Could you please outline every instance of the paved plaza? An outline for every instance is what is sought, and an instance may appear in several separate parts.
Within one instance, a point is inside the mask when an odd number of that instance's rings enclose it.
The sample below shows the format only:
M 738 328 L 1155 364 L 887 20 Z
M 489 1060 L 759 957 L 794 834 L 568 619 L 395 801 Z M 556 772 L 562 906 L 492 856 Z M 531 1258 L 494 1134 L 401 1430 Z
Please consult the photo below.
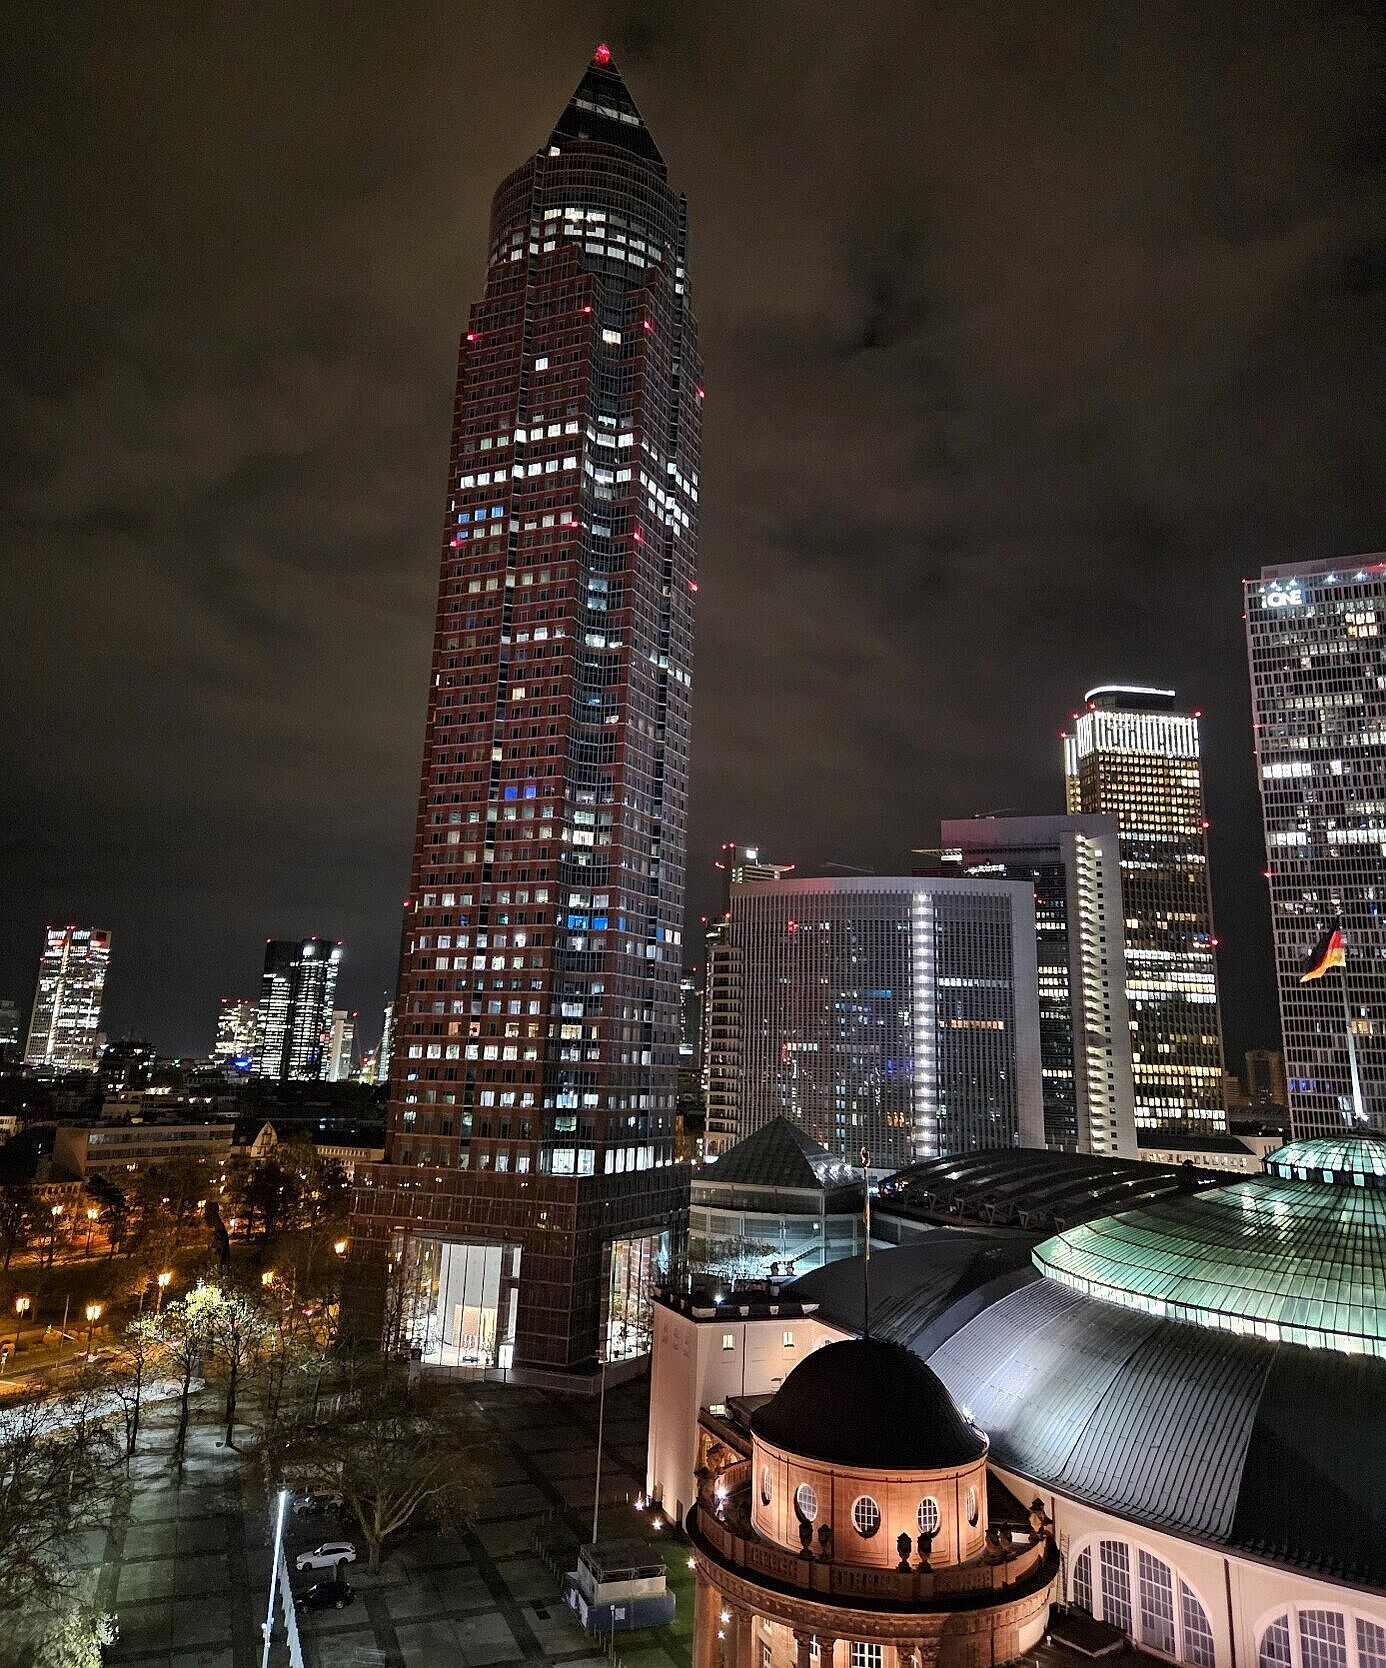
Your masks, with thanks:
M 456 1393 L 475 1402 L 494 1437 L 488 1458 L 493 1484 L 464 1533 L 401 1535 L 376 1576 L 359 1563 L 346 1573 L 358 1596 L 350 1608 L 301 1616 L 306 1662 L 315 1668 L 483 1668 L 491 1664 L 585 1664 L 605 1668 L 608 1660 L 560 1601 L 556 1573 L 534 1549 L 536 1532 L 546 1545 L 571 1544 L 590 1535 L 598 1410 L 595 1400 L 527 1389 L 467 1385 Z M 175 1668 L 259 1668 L 271 1557 L 270 1515 L 238 1455 L 220 1449 L 211 1425 L 195 1430 L 181 1486 L 166 1471 L 172 1431 L 170 1410 L 160 1409 L 151 1422 L 128 1499 L 106 1531 L 88 1535 L 84 1555 L 99 1602 L 119 1615 L 120 1639 L 106 1656 L 112 1664 Z M 607 1397 L 602 1485 L 604 1535 L 628 1536 L 646 1525 L 629 1503 L 643 1486 L 647 1387 L 637 1381 L 612 1389 Z M 691 1668 L 691 1587 L 684 1550 L 671 1542 L 669 1560 L 679 1611 L 671 1627 L 624 1635 L 616 1648 L 626 1668 Z M 289 1520 L 289 1556 L 341 1533 L 360 1542 L 349 1522 L 330 1516 Z M 287 1664 L 287 1648 L 277 1641 L 270 1661 Z M 559 1571 L 573 1560 L 559 1556 L 550 1561 Z M 294 1576 L 300 1591 L 315 1578 Z

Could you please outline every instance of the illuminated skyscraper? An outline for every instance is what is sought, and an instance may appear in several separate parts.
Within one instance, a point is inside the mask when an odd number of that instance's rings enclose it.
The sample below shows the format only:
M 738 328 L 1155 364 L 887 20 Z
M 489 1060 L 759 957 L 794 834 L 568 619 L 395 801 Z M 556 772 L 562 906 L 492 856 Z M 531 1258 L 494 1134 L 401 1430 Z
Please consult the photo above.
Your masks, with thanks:
M 1069 813 L 1115 816 L 1119 833 L 1125 925 L 1126 974 L 1131 1030 L 1136 1122 L 1139 1128 L 1174 1128 L 1208 1132 L 1227 1128 L 1222 1089 L 1224 1068 L 1200 753 L 1199 713 L 1177 711 L 1174 691 L 1117 685 L 1091 689 L 1063 748 Z
M 227 1070 L 249 1071 L 253 1066 L 258 1009 L 256 1003 L 248 999 L 222 997 L 219 1002 L 216 1037 L 213 1053 L 213 1063 Z
M 355 1036 L 357 1015 L 344 1010 L 333 1009 L 324 1042 L 322 1078 L 330 1082 L 346 1081 L 351 1077 L 354 1065 Z
M 916 1160 L 992 1147 L 1044 1147 L 1034 900 L 1029 882 L 986 878 L 872 876 L 768 881 L 733 887 L 728 935 L 735 970 L 737 1123 L 743 1137 L 780 1116 L 792 1120 L 835 1156 L 855 1164 L 864 1145 L 875 1168 L 892 1169 Z
M 324 1038 L 330 1033 L 333 1002 L 343 946 L 314 938 L 306 941 L 268 941 L 259 1007 L 256 1021 L 255 1074 L 285 1081 L 313 1081 L 323 1077 Z
M 1245 612 L 1289 1103 L 1293 1132 L 1300 1139 L 1359 1129 L 1386 1130 L 1386 751 L 1386 555 L 1267 568 L 1245 587 Z M 1341 922 L 1345 943 L 1344 966 L 1301 985 L 1302 965 L 1325 931 Z M 1361 1106 L 1356 1105 L 1348 1046 L 1349 1024 L 1357 1058 Z
M 541 150 L 501 182 L 493 201 L 486 286 L 461 341 L 418 820 L 395 1024 L 385 1164 L 363 1178 L 353 1244 L 362 1272 L 398 1253 L 415 1307 L 402 1325 L 440 1362 L 526 1360 L 558 1366 L 643 1348 L 646 1278 L 686 1200 L 686 1174 L 673 1166 L 702 376 L 688 291 L 686 206 L 606 47 L 601 46 Z
M 716 1158 L 739 1140 L 738 1103 L 741 1068 L 742 1014 L 738 955 L 730 940 L 731 899 L 736 886 L 783 879 L 791 874 L 795 865 L 774 862 L 763 857 L 759 847 L 727 842 L 721 846 L 716 865 L 723 878 L 724 914 L 708 926 L 705 935 L 702 1084 L 705 1110 L 704 1152 Z
M 1119 839 L 1115 819 L 1107 816 L 1039 817 L 985 817 L 944 821 L 940 835 L 944 859 L 956 861 L 963 874 L 1027 881 L 1034 887 L 1037 935 L 1040 1034 L 1046 1145 L 1055 1150 L 1137 1158 L 1125 964 Z
M 110 931 L 67 926 L 47 928 L 25 1054 L 26 1064 L 73 1071 L 94 1071 L 98 1061 L 101 1008 L 111 949 Z

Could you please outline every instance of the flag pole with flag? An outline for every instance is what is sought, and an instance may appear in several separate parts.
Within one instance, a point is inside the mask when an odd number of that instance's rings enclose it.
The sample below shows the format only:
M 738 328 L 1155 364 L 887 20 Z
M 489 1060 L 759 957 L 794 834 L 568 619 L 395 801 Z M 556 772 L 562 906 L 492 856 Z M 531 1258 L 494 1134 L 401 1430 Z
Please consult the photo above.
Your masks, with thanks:
M 1302 967 L 1298 983 L 1303 985 L 1320 980 L 1335 967 L 1341 972 L 1342 997 L 1351 1080 L 1354 1116 L 1359 1124 L 1366 1123 L 1353 1025 L 1347 987 L 1347 945 L 1341 922 L 1337 921 L 1325 932 Z

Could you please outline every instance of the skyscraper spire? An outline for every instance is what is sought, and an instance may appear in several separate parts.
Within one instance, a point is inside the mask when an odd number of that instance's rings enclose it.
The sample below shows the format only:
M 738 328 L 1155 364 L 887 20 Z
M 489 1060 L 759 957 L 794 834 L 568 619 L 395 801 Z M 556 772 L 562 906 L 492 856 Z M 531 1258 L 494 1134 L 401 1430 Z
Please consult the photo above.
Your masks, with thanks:
M 665 163 L 615 63 L 609 45 L 599 43 L 588 66 L 552 132 L 548 145 L 561 148 L 566 140 L 583 140 L 612 145 L 630 151 L 656 166 L 663 176 Z

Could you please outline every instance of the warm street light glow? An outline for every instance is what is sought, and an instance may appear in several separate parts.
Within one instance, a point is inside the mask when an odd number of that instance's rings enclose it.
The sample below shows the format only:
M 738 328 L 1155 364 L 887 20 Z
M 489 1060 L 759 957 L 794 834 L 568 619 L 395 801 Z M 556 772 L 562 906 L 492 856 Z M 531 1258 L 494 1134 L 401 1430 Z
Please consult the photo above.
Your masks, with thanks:
M 349 1242 L 345 1239 L 339 1239 L 334 1244 L 334 1252 L 339 1256 L 345 1254 Z
M 165 1292 L 171 1282 L 173 1275 L 171 1271 L 161 1271 L 156 1278 L 157 1287 L 155 1315 L 160 1312 Z
M 88 1304 L 85 1311 L 86 1317 L 89 1321 L 94 1323 L 100 1316 L 102 1312 L 102 1305 L 94 1302 Z
M 168 1271 L 163 1271 L 157 1277 L 157 1283 L 161 1288 L 165 1288 L 171 1283 L 172 1277 L 172 1273 Z
M 99 1212 L 96 1207 L 88 1207 L 86 1211 L 86 1216 L 89 1221 L 94 1223 L 98 1219 Z
M 16 1297 L 15 1302 L 15 1308 L 18 1315 L 22 1317 L 28 1313 L 32 1305 L 32 1298 L 26 1295 L 21 1295 Z
M 272 1269 L 262 1272 L 261 1277 L 262 1285 L 268 1287 L 273 1284 L 275 1277 L 275 1273 Z

